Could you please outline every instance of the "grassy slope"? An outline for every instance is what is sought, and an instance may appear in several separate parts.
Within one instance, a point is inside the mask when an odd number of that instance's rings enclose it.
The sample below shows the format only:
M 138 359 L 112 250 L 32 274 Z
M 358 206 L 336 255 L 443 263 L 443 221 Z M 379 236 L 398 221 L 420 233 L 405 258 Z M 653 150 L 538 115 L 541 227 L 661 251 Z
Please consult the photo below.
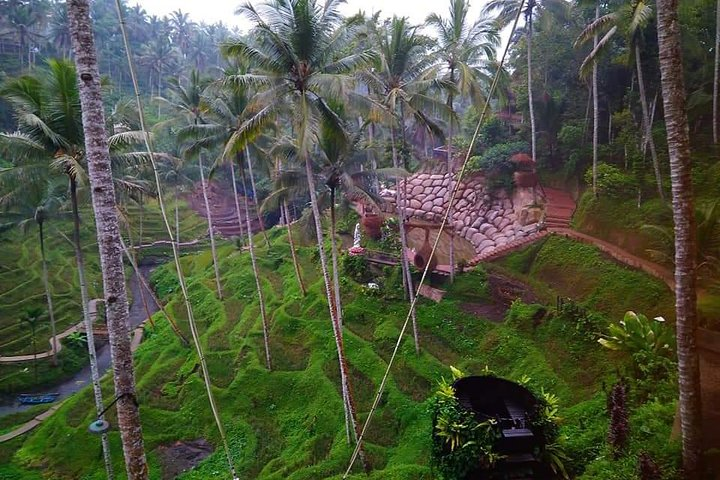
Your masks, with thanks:
M 663 282 L 615 261 L 592 246 L 568 240 L 560 237 L 552 236 L 546 240 L 508 257 L 498 262 L 501 267 L 519 276 L 533 285 L 546 302 L 554 303 L 557 295 L 582 301 L 590 308 L 604 312 L 614 320 L 620 320 L 627 309 L 631 309 L 653 316 L 662 315 L 668 318 L 674 318 L 674 300 L 671 292 Z
M 0 235 L 0 355 L 32 354 L 31 332 L 27 326 L 20 323 L 19 318 L 27 308 L 38 307 L 46 311 L 47 305 L 41 279 L 41 260 L 37 236 L 37 229 L 33 226 L 25 236 L 17 228 Z M 72 245 L 60 235 L 58 231 L 69 237 L 73 231 L 71 221 L 48 222 L 46 245 L 57 332 L 61 332 L 82 319 L 79 288 Z M 88 210 L 82 212 L 81 240 L 84 246 L 87 278 L 90 298 L 96 298 L 100 293 L 100 280 L 101 276 L 96 245 L 95 228 Z M 30 364 L 20 365 L 0 365 L 0 391 L 13 391 L 29 387 L 35 384 L 31 367 L 29 372 L 24 371 Z M 85 361 L 84 356 L 61 353 L 60 360 L 65 360 L 60 371 L 51 367 L 49 360 L 39 361 L 39 385 L 66 376 Z M 145 242 L 167 238 L 157 206 L 152 204 L 146 207 L 143 237 Z M 187 238 L 197 238 L 205 229 L 204 220 L 192 213 L 183 205 L 181 230 Z M 46 351 L 49 347 L 50 329 L 47 316 L 37 330 L 36 343 L 38 351 Z M 133 236 L 137 238 L 139 213 L 137 208 L 130 207 L 129 215 L 134 226 Z
M 221 249 L 223 279 L 228 300 L 221 304 L 212 293 L 212 270 L 208 251 L 184 257 L 184 269 L 191 277 L 191 294 L 207 354 L 211 377 L 229 436 L 233 456 L 241 478 L 296 479 L 338 478 L 351 453 L 345 441 L 336 356 L 322 287 L 311 247 L 300 250 L 304 274 L 311 286 L 307 298 L 299 296 L 283 235 L 276 229 L 272 230 L 272 249 L 260 249 L 263 285 L 272 317 L 271 342 L 275 370 L 269 373 L 263 368 L 262 337 L 249 257 L 228 246 Z M 567 445 L 579 469 L 593 459 L 592 469 L 608 456 L 603 446 L 607 423 L 601 384 L 613 378 L 613 367 L 622 363 L 594 344 L 581 343 L 556 320 L 532 329 L 529 319 L 518 312 L 509 324 L 496 325 L 460 312 L 455 297 L 466 301 L 473 286 L 483 298 L 482 275 L 461 276 L 447 300 L 439 304 L 422 302 L 417 312 L 424 352 L 416 357 L 411 340 L 404 341 L 384 397 L 369 430 L 367 452 L 375 471 L 369 478 L 394 480 L 432 478 L 428 465 L 431 427 L 427 401 L 440 375 L 448 375 L 448 365 L 455 365 L 472 374 L 488 368 L 513 379 L 528 375 L 536 384 L 559 395 L 567 421 L 564 430 L 571 435 Z M 195 353 L 181 347 L 162 320 L 136 353 L 136 371 L 146 446 L 154 479 L 160 478 L 158 445 L 205 437 L 217 445 L 218 439 L 198 373 Z M 23 442 L 18 451 L 0 450 L 0 479 L 26 468 L 30 479 L 41 467 L 54 478 L 103 479 L 98 440 L 86 433 L 86 426 L 92 419 L 91 393 L 86 388 Z M 366 297 L 355 283 L 344 283 L 346 345 L 360 417 L 364 420 L 407 310 L 403 302 Z M 156 275 L 158 292 L 171 298 L 170 307 L 183 328 L 187 328 L 171 269 L 166 267 Z M 218 450 L 184 479 L 228 478 L 224 455 Z M 654 451 L 646 436 L 659 437 L 663 446 L 672 416 L 672 406 L 652 412 L 656 428 L 651 434 L 638 433 L 632 440 Z M 645 282 L 629 282 L 618 306 L 628 308 L 645 295 Z M 118 433 L 111 433 L 116 471 L 123 471 Z M 604 470 L 617 468 L 617 478 L 632 478 L 634 468 L 612 465 Z M 597 267 L 604 267 L 611 263 L 598 260 Z M 106 377 L 107 398 L 112 387 Z

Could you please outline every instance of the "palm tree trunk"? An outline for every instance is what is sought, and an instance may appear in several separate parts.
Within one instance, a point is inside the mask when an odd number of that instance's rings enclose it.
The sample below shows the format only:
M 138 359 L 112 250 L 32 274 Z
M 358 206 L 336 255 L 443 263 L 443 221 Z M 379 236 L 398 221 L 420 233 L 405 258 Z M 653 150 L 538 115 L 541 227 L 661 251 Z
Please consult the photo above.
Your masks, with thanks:
M 174 210 L 175 218 L 176 242 L 179 248 L 180 240 L 180 231 L 179 208 L 179 186 L 176 178 L 176 183 L 174 187 L 175 206 Z
M 406 253 L 408 250 L 407 237 L 405 229 L 405 215 L 404 194 L 400 194 L 402 189 L 404 192 L 404 184 L 401 184 L 399 178 L 396 182 L 396 200 L 401 243 L 401 265 L 405 287 L 411 309 L 411 314 L 414 340 L 416 353 L 419 354 L 420 350 L 415 308 L 414 309 L 415 297 L 414 286 L 410 272 L 408 259 Z M 399 168 L 399 163 L 395 141 L 395 132 L 394 127 L 390 127 L 390 132 L 392 155 L 394 168 Z M 428 263 L 431 260 L 427 259 Z
M 80 220 L 78 208 L 77 191 L 77 186 L 74 177 L 70 176 L 70 184 L 71 204 L 73 219 L 73 240 L 81 299 L 83 318 L 85 328 L 93 389 L 96 410 L 99 415 L 104 409 L 96 351 L 94 339 L 93 324 L 96 318 L 91 318 L 88 309 L 89 301 L 89 297 L 85 275 L 84 261 L 80 241 Z M 113 478 L 112 464 L 110 456 L 110 449 L 106 433 L 102 437 L 102 442 L 103 452 L 106 470 L 109 478 Z
M 330 187 L 330 212 L 331 220 L 330 229 L 331 251 L 331 257 L 333 273 L 333 286 L 336 299 L 341 299 L 339 279 L 338 256 L 338 252 L 336 234 L 336 223 L 335 200 L 335 189 Z M 343 323 L 343 313 L 338 300 L 337 305 L 337 320 L 342 328 Z
M 42 221 L 38 222 L 39 232 L 39 238 L 42 261 L 42 279 L 46 297 L 50 322 L 52 343 L 52 365 L 57 367 L 57 343 L 56 328 L 52 297 L 49 286 L 48 277 L 48 270 L 47 263 L 44 240 L 43 223 Z
M 142 195 L 141 193 L 139 200 L 140 215 L 139 216 L 139 226 L 138 245 L 142 245 L 143 241 L 143 237 L 144 217 L 144 200 Z
M 533 161 L 536 161 L 536 127 L 534 111 L 534 105 L 532 83 L 532 51 L 533 17 L 532 9 L 529 7 L 529 12 L 527 15 L 527 31 L 526 35 L 527 51 L 527 81 L 529 109 L 529 113 L 531 125 L 531 152 Z
M 215 241 L 214 230 L 212 222 L 212 216 L 209 202 L 207 194 L 207 186 L 205 181 L 203 161 L 202 160 L 202 153 L 198 154 L 199 162 L 202 192 L 206 211 L 209 233 L 211 244 L 211 252 L 213 260 L 213 265 L 216 282 L 218 297 L 221 301 L 223 297 L 222 289 L 219 270 L 217 253 Z
M 377 162 L 375 156 L 371 149 L 374 148 L 374 124 L 370 123 L 368 127 L 368 143 L 371 148 L 367 150 L 367 154 L 369 158 L 371 168 L 373 172 L 377 172 Z M 379 194 L 379 180 L 377 174 L 373 173 L 372 178 L 373 193 Z
M 244 235 L 244 226 L 243 228 L 244 219 L 240 208 L 239 199 L 237 191 L 236 178 L 234 164 L 231 160 L 230 164 L 232 185 L 234 201 L 236 209 L 236 214 L 239 228 L 240 232 L 240 241 L 242 244 L 242 239 Z M 240 158 L 238 155 L 238 163 L 240 163 Z
M 148 478 L 148 473 L 136 394 L 128 322 L 129 313 L 114 189 L 107 140 L 99 74 L 88 0 L 68 0 L 67 5 L 75 61 L 80 78 L 79 86 L 86 154 L 103 276 L 107 321 L 116 395 L 118 399 L 116 406 L 118 422 L 128 478 L 132 480 L 143 480 Z
M 453 97 L 452 93 L 448 93 L 448 106 L 450 110 L 450 116 L 447 144 L 447 165 L 448 185 L 446 197 L 448 202 L 449 216 L 452 224 L 453 215 L 452 202 L 450 202 L 454 186 L 454 182 L 452 148 L 453 124 L 452 111 L 453 113 Z M 450 276 L 450 283 L 454 283 L 455 273 L 455 249 L 454 234 L 451 236 L 449 250 Z M 454 85 L 454 69 L 450 68 L 450 82 Z M 454 232 L 454 225 L 451 226 Z
M 266 366 L 268 370 L 272 370 L 271 363 L 271 359 L 269 343 L 269 331 L 265 304 L 255 252 L 249 210 L 249 203 L 246 195 L 244 195 L 245 211 L 245 218 L 247 231 L 248 243 L 252 266 L 255 279 L 262 324 Z M 241 183 L 244 192 L 246 188 L 245 175 L 242 165 L 238 165 L 240 172 Z
M 660 199 L 664 201 L 664 195 L 662 183 L 662 178 L 655 143 L 652 134 L 652 128 L 645 90 L 645 86 L 643 76 L 639 44 L 636 41 L 635 48 L 635 57 L 639 90 L 639 94 L 641 102 L 643 118 L 643 131 L 646 141 L 650 148 L 651 154 L 658 192 Z
M 598 144 L 599 122 L 598 81 L 598 70 L 597 61 L 594 59 L 592 70 L 592 85 L 593 107 L 593 113 L 594 117 L 593 122 L 593 143 L 592 188 L 594 197 L 597 198 L 598 194 L 597 186 L 598 164 Z M 595 8 L 595 21 L 599 20 L 599 0 L 597 1 Z M 596 33 L 593 38 L 593 48 L 596 49 L 598 42 L 598 36 Z
M 715 44 L 714 74 L 713 87 L 713 142 L 717 145 L 719 141 L 718 126 L 718 108 L 720 107 L 718 98 L 720 94 L 719 92 L 720 88 L 720 0 L 717 0 L 716 5 L 716 21 Z
M 245 148 L 246 153 L 248 170 L 254 201 L 256 206 L 256 215 L 259 222 L 260 229 L 262 233 L 267 247 L 269 248 L 270 245 L 266 230 L 265 231 L 263 219 L 261 217 L 259 209 L 259 201 L 257 196 L 257 192 L 254 178 L 252 164 L 252 160 L 250 154 L 249 148 Z
M 303 296 L 305 296 L 307 292 L 302 277 L 293 237 L 289 210 L 287 205 L 287 201 L 283 199 L 283 203 L 282 207 L 284 212 L 288 234 L 288 241 L 294 266 L 296 277 L 301 291 Z
M 327 260 L 324 247 L 324 240 L 322 230 L 322 219 L 320 214 L 310 158 L 306 156 L 305 161 L 307 179 L 315 225 L 320 264 L 326 291 L 334 338 L 338 355 L 344 408 L 346 412 L 346 416 L 350 421 L 355 438 L 359 437 L 360 433 L 356 413 L 354 399 L 349 378 L 349 370 L 345 356 L 342 329 L 337 317 L 337 312 L 340 308 L 340 299 L 336 298 L 332 289 L 327 264 Z M 360 459 L 364 462 L 364 451 Z
M 683 450 L 683 466 L 685 478 L 694 479 L 701 477 L 702 449 L 700 369 L 697 347 L 697 305 L 696 282 L 697 234 L 693 201 L 692 172 L 689 130 L 686 109 L 686 93 L 683 76 L 682 50 L 680 40 L 680 24 L 678 18 L 678 0 L 657 0 L 659 56 L 670 164 L 675 241 L 675 283 L 677 346 L 679 379 L 679 400 Z

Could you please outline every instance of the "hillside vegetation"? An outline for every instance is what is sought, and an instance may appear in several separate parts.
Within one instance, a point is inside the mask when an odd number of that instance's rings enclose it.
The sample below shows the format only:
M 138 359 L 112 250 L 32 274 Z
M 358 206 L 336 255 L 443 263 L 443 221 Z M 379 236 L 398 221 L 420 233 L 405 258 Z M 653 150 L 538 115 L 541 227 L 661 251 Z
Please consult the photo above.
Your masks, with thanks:
M 632 439 L 626 453 L 615 460 L 605 442 L 608 426 L 603 385 L 612 384 L 627 362 L 621 355 L 612 354 L 580 335 L 573 321 L 551 310 L 544 318 L 536 313 L 545 307 L 514 302 L 505 324 L 494 323 L 463 312 L 461 303 L 484 303 L 488 297 L 486 273 L 481 268 L 460 277 L 440 304 L 422 300 L 418 312 L 422 351 L 417 357 L 410 338 L 404 342 L 367 437 L 367 453 L 373 479 L 434 479 L 429 463 L 432 425 L 428 409 L 430 397 L 442 375 L 449 379 L 451 364 L 471 374 L 490 370 L 507 378 L 522 379 L 559 396 L 568 469 L 587 478 L 607 478 L 606 471 L 616 470 L 618 478 L 634 478 L 639 450 L 648 451 L 669 476 L 675 471 L 677 452 L 667 441 L 673 417 L 675 388 L 672 379 L 659 382 L 652 398 L 634 398 L 632 406 Z M 270 232 L 271 245 L 268 250 L 258 237 L 264 291 L 272 317 L 270 337 L 274 371 L 264 369 L 262 335 L 249 257 L 228 244 L 219 250 L 226 302 L 215 299 L 210 253 L 205 251 L 182 258 L 213 384 L 227 430 L 236 467 L 241 478 L 296 479 L 339 478 L 352 452 L 345 439 L 336 352 L 313 247 L 299 248 L 304 275 L 310 287 L 306 298 L 299 295 L 284 234 L 278 227 Z M 167 325 L 157 317 L 155 330 L 146 327 L 147 337 L 134 356 L 144 434 L 153 478 L 161 478 L 162 462 L 158 447 L 182 440 L 206 439 L 217 447 L 219 440 L 208 406 L 194 351 L 183 347 Z M 40 470 L 54 478 L 104 479 L 98 440 L 85 430 L 94 417 L 89 389 L 67 400 L 60 411 L 25 439 L 16 454 L 0 450 L 0 478 L 41 478 Z M 361 420 L 365 419 L 407 311 L 407 304 L 396 297 L 398 272 L 385 271 L 388 292 L 382 300 L 344 276 L 346 349 Z M 653 281 L 641 273 L 627 272 L 635 280 L 603 285 L 610 291 L 624 289 L 613 310 L 650 305 L 641 302 Z M 157 269 L 154 279 L 158 293 L 169 302 L 169 309 L 185 331 L 187 326 L 172 266 Z M 227 478 L 227 465 L 221 449 L 216 451 L 183 479 Z M 565 260 L 560 254 L 568 244 L 554 245 L 554 239 L 537 248 L 535 265 L 528 275 L 538 286 L 543 284 L 540 263 Z M 118 433 L 111 433 L 116 472 L 123 471 Z M 602 298 L 596 287 L 581 290 L 578 301 Z M 592 265 L 601 271 L 619 267 L 598 255 Z M 579 276 L 587 274 L 576 265 L 567 266 Z M 110 399 L 112 386 L 106 377 L 104 384 Z M 517 266 L 520 253 L 505 263 Z M 661 304 L 669 294 L 658 290 Z M 592 279 L 596 286 L 608 278 Z

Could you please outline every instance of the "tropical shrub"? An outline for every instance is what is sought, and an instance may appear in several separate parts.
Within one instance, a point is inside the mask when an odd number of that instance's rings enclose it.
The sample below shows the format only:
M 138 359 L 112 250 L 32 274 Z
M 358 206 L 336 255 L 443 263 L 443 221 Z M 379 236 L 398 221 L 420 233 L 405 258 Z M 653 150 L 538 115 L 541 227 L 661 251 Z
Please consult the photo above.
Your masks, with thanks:
M 379 241 L 379 246 L 382 251 L 387 253 L 400 255 L 401 249 L 401 243 L 399 233 L 398 220 L 394 217 L 390 217 L 385 220 L 381 227 L 381 238 Z
M 599 195 L 604 195 L 617 198 L 625 198 L 634 195 L 637 190 L 637 182 L 633 175 L 624 172 L 615 166 L 604 163 L 600 163 L 597 167 L 597 190 Z M 592 185 L 592 167 L 585 172 L 584 180 L 588 185 Z
M 366 257 L 363 255 L 352 255 L 344 254 L 341 259 L 341 263 L 343 271 L 347 276 L 358 282 L 363 283 L 368 282 L 371 278 Z
M 563 321 L 563 325 L 572 328 L 572 336 L 584 342 L 595 342 L 600 334 L 602 328 L 605 323 L 604 317 L 597 312 L 590 310 L 570 299 L 565 299 L 559 298 L 556 312 L 556 316 Z
M 431 405 L 435 425 L 433 433 L 432 464 L 443 480 L 461 480 L 479 464 L 486 468 L 491 468 L 499 458 L 499 455 L 493 452 L 493 447 L 500 434 L 494 419 L 479 423 L 473 413 L 462 407 L 456 399 L 454 388 L 443 378 L 433 399 Z M 453 371 L 453 381 L 463 376 L 461 372 L 451 367 Z
M 488 174 L 510 174 L 514 171 L 514 167 L 509 158 L 518 153 L 524 153 L 529 150 L 528 143 L 521 141 L 517 142 L 503 143 L 491 146 L 482 155 L 471 157 L 468 168 L 471 171 L 482 171 Z
M 648 353 L 662 356 L 671 357 L 674 351 L 674 335 L 661 316 L 650 320 L 644 315 L 629 311 L 625 315 L 623 320 L 616 324 L 611 324 L 608 328 L 608 333 L 597 341 L 607 349 L 624 351 L 632 355 L 640 353 Z
M 497 442 L 501 437 L 501 428 L 494 419 L 479 422 L 473 413 L 467 410 L 456 400 L 454 387 L 443 378 L 439 383 L 439 387 L 431 401 L 430 409 L 434 420 L 433 440 L 431 463 L 441 479 L 448 480 L 460 480 L 465 478 L 468 473 L 477 469 L 491 470 L 502 457 L 495 449 Z M 551 474 L 542 478 L 568 478 L 564 465 L 568 458 L 559 439 L 558 421 L 559 399 L 556 395 L 541 390 L 533 393 L 538 402 L 535 410 L 529 413 L 529 427 L 533 432 L 544 440 L 544 449 L 535 453 Z M 457 368 L 451 367 L 454 381 L 465 376 Z M 531 379 L 526 376 L 518 382 L 527 387 Z M 487 367 L 483 375 L 494 376 Z

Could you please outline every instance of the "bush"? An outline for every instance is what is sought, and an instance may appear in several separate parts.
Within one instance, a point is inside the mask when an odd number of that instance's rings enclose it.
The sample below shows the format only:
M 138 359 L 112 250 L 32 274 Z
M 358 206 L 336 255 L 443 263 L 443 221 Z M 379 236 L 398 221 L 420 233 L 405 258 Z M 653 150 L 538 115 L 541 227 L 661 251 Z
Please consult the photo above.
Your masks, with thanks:
M 526 142 L 500 143 L 489 148 L 480 156 L 471 156 L 468 168 L 469 172 L 476 172 L 481 171 L 485 173 L 487 180 L 487 186 L 490 190 L 507 189 L 511 189 L 513 185 L 512 175 L 515 170 L 515 166 L 509 159 L 515 154 L 528 151 L 528 146 Z
M 597 190 L 599 195 L 605 195 L 617 198 L 625 198 L 630 197 L 636 194 L 638 186 L 636 179 L 630 174 L 624 172 L 617 167 L 604 163 L 600 163 L 597 167 Z M 585 172 L 584 180 L 588 185 L 592 185 L 592 167 Z
M 360 217 L 354 209 L 349 209 L 346 214 L 339 219 L 336 223 L 336 229 L 337 233 L 354 234 L 354 230 L 356 225 L 360 222 Z
M 368 282 L 371 278 L 369 273 L 368 264 L 366 257 L 362 255 L 354 256 L 355 255 L 344 254 L 341 259 L 342 269 L 345 274 L 357 282 L 362 283 Z
M 399 233 L 398 220 L 394 217 L 390 217 L 385 220 L 381 228 L 381 238 L 378 243 L 381 250 L 386 253 L 399 255 L 401 252 L 401 243 Z
M 487 149 L 482 155 L 471 157 L 468 169 L 473 172 L 482 171 L 489 175 L 512 174 L 515 169 L 509 158 L 518 153 L 527 152 L 529 148 L 526 142 L 518 141 L 520 142 L 503 143 L 495 145 Z
M 479 422 L 473 413 L 461 406 L 456 397 L 453 387 L 443 378 L 429 406 L 434 419 L 432 455 L 431 463 L 445 480 L 460 480 L 478 469 L 490 470 L 501 457 L 496 451 L 497 443 L 501 436 L 500 425 L 494 420 Z M 559 401 L 557 396 L 541 389 L 533 393 L 538 402 L 537 408 L 528 415 L 528 427 L 545 441 L 545 446 L 541 452 L 537 452 L 546 472 L 543 478 L 566 477 L 564 462 L 568 458 L 563 447 L 558 441 Z M 454 381 L 462 377 L 463 373 L 451 366 Z M 530 379 L 526 376 L 521 383 L 527 384 Z M 493 376 L 486 370 L 486 375 Z
M 597 340 L 601 330 L 606 323 L 604 317 L 598 313 L 587 309 L 571 299 L 564 299 L 560 298 L 558 304 L 556 314 L 563 324 L 572 327 L 572 336 L 584 342 L 594 342 Z

